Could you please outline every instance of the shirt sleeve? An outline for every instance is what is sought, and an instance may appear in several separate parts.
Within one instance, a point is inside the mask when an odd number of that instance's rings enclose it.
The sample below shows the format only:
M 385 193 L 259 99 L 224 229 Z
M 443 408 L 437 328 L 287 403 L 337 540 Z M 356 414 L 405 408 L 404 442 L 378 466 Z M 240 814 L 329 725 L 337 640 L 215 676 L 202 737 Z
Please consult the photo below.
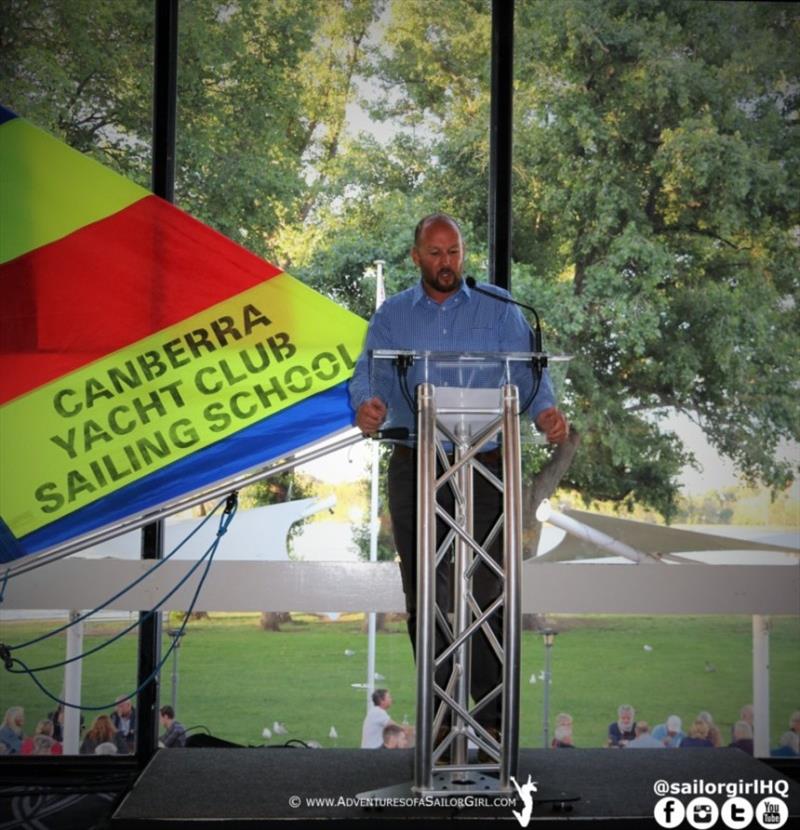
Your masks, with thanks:
M 363 403 L 373 397 L 378 397 L 388 406 L 391 396 L 394 377 L 390 360 L 374 361 L 371 356 L 372 350 L 393 348 L 391 341 L 388 309 L 385 304 L 377 310 L 370 321 L 363 351 L 357 361 L 349 386 L 349 394 L 351 406 L 355 411 Z

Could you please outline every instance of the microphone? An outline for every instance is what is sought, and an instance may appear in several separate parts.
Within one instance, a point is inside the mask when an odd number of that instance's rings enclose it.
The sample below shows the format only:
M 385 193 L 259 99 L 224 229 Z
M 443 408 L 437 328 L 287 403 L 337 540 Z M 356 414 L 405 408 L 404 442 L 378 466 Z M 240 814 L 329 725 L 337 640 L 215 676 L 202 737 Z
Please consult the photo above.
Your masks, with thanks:
M 535 321 L 534 336 L 534 347 L 533 351 L 540 354 L 543 352 L 542 339 L 542 335 L 539 316 L 536 310 L 531 306 L 517 301 L 512 298 L 499 295 L 478 286 L 475 279 L 471 276 L 467 276 L 465 280 L 466 284 L 469 288 L 494 299 L 498 301 L 515 305 L 530 311 L 534 316 Z M 538 358 L 541 367 L 546 366 L 546 357 Z

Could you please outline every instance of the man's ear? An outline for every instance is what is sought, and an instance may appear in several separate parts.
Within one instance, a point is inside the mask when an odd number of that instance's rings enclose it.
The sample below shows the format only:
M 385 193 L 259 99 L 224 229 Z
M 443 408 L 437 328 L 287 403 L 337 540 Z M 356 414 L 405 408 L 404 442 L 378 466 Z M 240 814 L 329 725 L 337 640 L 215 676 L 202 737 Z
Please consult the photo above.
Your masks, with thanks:
M 410 250 L 410 254 L 414 263 L 418 268 L 420 265 L 420 259 L 418 251 L 415 245 Z

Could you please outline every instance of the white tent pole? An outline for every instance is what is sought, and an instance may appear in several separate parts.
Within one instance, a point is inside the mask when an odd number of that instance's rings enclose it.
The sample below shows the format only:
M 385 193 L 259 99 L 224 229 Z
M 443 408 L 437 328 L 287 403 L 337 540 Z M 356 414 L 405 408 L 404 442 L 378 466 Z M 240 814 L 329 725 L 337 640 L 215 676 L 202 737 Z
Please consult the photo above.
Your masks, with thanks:
M 753 708 L 754 756 L 759 757 L 768 757 L 770 753 L 770 701 L 769 678 L 769 649 L 770 617 L 763 615 L 753 615 L 752 620 L 753 642 Z
M 373 440 L 371 466 L 372 475 L 371 484 L 370 520 L 370 541 L 369 562 L 377 562 L 377 554 L 379 527 L 378 512 L 379 490 L 379 447 L 377 442 Z M 367 662 L 366 707 L 368 711 L 372 703 L 371 699 L 375 688 L 376 625 L 376 614 L 373 610 L 368 613 L 368 643 Z M 378 309 L 384 300 L 385 294 L 383 271 L 384 260 L 375 260 L 376 273 L 376 297 L 375 308 Z
M 81 613 L 73 609 L 69 614 L 69 619 L 72 624 L 67 630 L 66 643 L 66 659 L 74 661 L 66 664 L 64 668 L 64 700 L 75 705 L 81 705 L 82 660 L 73 660 L 83 652 L 84 621 L 73 623 Z M 80 734 L 80 724 L 81 710 L 65 706 L 63 730 L 63 748 L 64 754 L 75 755 L 79 754 Z
M 546 498 L 540 504 L 536 511 L 536 519 L 541 522 L 547 522 L 566 531 L 591 544 L 638 563 L 654 563 L 658 560 L 630 546 L 553 509 L 549 502 Z

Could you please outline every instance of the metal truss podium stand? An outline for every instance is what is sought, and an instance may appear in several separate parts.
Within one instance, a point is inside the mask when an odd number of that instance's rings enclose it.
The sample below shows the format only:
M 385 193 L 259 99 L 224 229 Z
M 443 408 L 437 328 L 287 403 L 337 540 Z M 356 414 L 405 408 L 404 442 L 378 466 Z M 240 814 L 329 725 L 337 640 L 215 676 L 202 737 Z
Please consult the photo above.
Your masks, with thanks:
M 533 394 L 531 362 L 540 356 L 525 353 L 488 355 L 415 354 L 385 351 L 372 355 L 378 371 L 385 371 L 392 359 L 410 402 L 408 369 L 413 365 L 416 394 L 417 506 L 417 708 L 414 782 L 360 795 L 371 799 L 404 793 L 423 797 L 514 794 L 519 748 L 522 526 L 520 408 L 520 387 Z M 473 476 L 481 476 L 502 494 L 502 513 L 484 539 L 475 538 L 473 527 Z M 485 637 L 500 666 L 500 681 L 479 700 L 470 701 L 472 646 L 477 637 Z M 472 584 L 478 567 L 488 568 L 500 583 L 500 593 L 481 608 Z M 436 574 L 439 567 L 451 567 L 452 609 L 437 606 Z M 500 697 L 501 721 L 499 735 L 480 724 L 480 709 Z M 502 459 L 502 478 L 486 467 L 477 456 L 487 449 L 496 447 Z M 452 516 L 436 499 L 441 488 L 451 488 L 454 507 Z M 502 534 L 502 559 L 498 564 L 489 551 Z M 445 538 L 437 547 L 437 520 L 446 524 Z M 502 629 L 489 623 L 502 614 Z M 442 686 L 436 681 L 446 673 L 449 680 Z

